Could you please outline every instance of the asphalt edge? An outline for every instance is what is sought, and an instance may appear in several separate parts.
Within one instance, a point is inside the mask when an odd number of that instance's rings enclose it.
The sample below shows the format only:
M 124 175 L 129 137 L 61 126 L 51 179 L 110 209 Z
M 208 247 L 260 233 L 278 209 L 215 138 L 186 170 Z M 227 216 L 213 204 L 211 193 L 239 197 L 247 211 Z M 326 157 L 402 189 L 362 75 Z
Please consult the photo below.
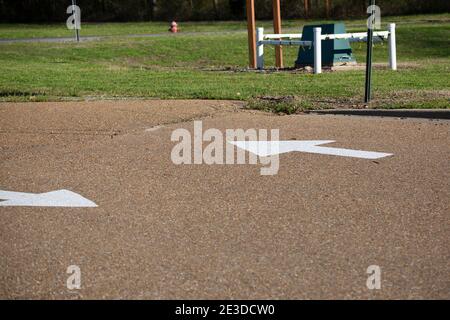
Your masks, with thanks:
M 329 110 L 317 110 L 305 111 L 305 113 L 313 114 L 326 115 L 338 115 L 361 116 L 387 117 L 406 118 L 418 118 L 429 119 L 450 120 L 450 109 L 383 109 L 331 109 Z

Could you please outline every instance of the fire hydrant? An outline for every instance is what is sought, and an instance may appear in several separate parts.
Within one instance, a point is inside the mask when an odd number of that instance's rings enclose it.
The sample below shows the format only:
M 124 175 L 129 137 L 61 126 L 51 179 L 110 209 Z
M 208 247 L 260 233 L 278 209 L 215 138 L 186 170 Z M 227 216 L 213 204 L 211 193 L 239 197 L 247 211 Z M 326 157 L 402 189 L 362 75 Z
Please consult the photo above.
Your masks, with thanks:
M 178 24 L 174 21 L 173 20 L 170 26 L 169 31 L 173 33 L 177 33 L 178 31 Z

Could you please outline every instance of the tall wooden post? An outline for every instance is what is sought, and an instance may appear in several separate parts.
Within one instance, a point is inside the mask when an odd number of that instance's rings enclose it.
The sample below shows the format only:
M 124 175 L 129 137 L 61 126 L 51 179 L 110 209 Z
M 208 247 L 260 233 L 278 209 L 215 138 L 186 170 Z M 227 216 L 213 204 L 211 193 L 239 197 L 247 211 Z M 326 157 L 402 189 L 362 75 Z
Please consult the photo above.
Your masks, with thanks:
M 304 2 L 305 16 L 308 17 L 309 15 L 309 0 L 304 0 Z
M 248 36 L 249 58 L 249 67 L 251 68 L 255 68 L 257 67 L 256 58 L 256 30 L 255 13 L 254 0 L 246 0 L 247 21 L 248 29 Z
M 280 0 L 273 0 L 273 25 L 275 34 L 281 34 L 282 32 L 281 19 Z M 282 46 L 278 45 L 275 50 L 276 56 L 276 67 L 279 68 L 283 68 L 283 53 Z

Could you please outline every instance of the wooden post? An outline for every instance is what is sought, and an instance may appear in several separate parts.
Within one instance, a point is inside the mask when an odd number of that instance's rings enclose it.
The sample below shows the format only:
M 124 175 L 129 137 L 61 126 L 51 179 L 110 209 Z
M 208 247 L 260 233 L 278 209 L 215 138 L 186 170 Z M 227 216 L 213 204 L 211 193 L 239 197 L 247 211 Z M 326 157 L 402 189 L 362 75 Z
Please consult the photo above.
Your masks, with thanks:
M 257 67 L 256 58 L 256 30 L 255 13 L 254 0 L 246 0 L 247 21 L 248 29 L 248 35 L 249 57 L 249 67 L 254 69 Z
M 308 17 L 309 15 L 309 0 L 304 0 L 305 16 Z
M 274 30 L 275 34 L 281 34 L 282 32 L 281 19 L 280 0 L 273 0 L 273 22 Z M 275 49 L 276 57 L 276 67 L 279 68 L 283 68 L 283 55 L 282 46 L 278 45 L 280 46 L 276 46 L 276 51 Z

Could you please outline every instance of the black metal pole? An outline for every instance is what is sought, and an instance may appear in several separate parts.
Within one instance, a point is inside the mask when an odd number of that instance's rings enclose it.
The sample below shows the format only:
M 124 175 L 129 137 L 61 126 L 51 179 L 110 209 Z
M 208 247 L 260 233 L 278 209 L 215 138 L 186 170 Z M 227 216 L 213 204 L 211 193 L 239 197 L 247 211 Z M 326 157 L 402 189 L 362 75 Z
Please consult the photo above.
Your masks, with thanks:
M 364 102 L 369 103 L 371 99 L 372 72 L 372 63 L 373 41 L 373 29 L 375 24 L 370 19 L 368 29 L 367 45 L 366 68 L 365 92 L 365 98 Z M 372 6 L 376 5 L 375 4 L 375 0 L 370 0 L 370 5 L 373 11 L 369 14 L 371 19 L 375 13 Z
M 76 6 L 76 0 L 72 0 L 72 7 L 74 14 L 75 23 L 75 27 L 76 41 L 78 42 L 80 41 L 79 28 L 78 30 L 77 18 L 80 18 L 76 16 L 76 11 L 74 6 Z

